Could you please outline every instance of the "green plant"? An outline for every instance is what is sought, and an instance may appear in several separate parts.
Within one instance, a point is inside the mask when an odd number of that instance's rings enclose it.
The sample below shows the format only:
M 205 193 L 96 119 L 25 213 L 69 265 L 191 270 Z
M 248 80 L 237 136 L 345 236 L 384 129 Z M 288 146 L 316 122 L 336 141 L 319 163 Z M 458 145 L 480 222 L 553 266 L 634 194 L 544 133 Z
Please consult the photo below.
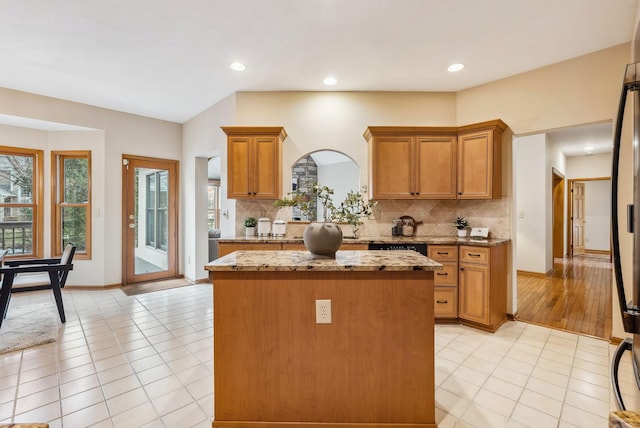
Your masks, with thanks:
M 334 190 L 326 186 L 321 186 L 317 184 L 313 184 L 308 193 L 297 191 L 288 193 L 287 197 L 274 201 L 273 205 L 276 207 L 296 207 L 308 218 L 312 218 L 311 211 L 316 207 L 311 202 L 312 198 L 317 200 L 323 207 L 323 214 L 324 222 L 330 222 L 334 220 L 336 213 L 336 208 L 332 201 L 332 197 Z
M 243 224 L 246 227 L 256 227 L 257 225 L 257 220 L 253 217 L 248 217 L 244 219 Z
M 357 237 L 357 232 L 363 223 L 362 219 L 366 218 L 369 219 L 373 214 L 373 209 L 377 204 L 377 202 L 365 201 L 361 193 L 359 192 L 349 191 L 345 198 L 345 199 L 337 210 L 337 217 L 339 221 L 345 221 L 352 226 L 353 234 L 353 238 Z
M 458 230 L 462 230 L 466 229 L 469 225 L 468 221 L 463 217 L 457 217 L 455 222 L 455 226 Z

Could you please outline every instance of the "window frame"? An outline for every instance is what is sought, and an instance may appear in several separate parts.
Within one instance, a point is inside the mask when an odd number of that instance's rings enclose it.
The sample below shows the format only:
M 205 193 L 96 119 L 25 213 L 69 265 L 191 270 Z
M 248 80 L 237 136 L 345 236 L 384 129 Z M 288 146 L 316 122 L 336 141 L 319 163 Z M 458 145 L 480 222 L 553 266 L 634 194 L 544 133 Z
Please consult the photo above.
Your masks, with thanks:
M 73 208 L 80 208 L 84 207 L 86 212 L 86 250 L 83 252 L 76 250 L 74 258 L 87 260 L 91 260 L 92 236 L 92 167 L 91 151 L 66 150 L 68 151 L 51 151 L 51 210 L 52 214 L 51 235 L 51 253 L 53 257 L 61 256 L 63 251 L 62 240 L 62 209 L 66 207 Z M 64 197 L 65 192 L 64 169 L 62 167 L 65 159 L 87 159 L 87 183 L 88 187 L 87 192 L 87 202 L 81 203 L 68 203 L 60 200 Z
M 13 259 L 30 258 L 42 258 L 44 249 L 44 152 L 43 150 L 6 146 L 0 146 L 0 155 L 30 156 L 34 158 L 33 165 L 33 178 L 32 201 L 30 204 L 5 204 L 0 202 L 0 207 L 25 207 L 29 206 L 33 209 L 32 220 L 32 254 L 17 255 L 11 254 L 9 257 Z

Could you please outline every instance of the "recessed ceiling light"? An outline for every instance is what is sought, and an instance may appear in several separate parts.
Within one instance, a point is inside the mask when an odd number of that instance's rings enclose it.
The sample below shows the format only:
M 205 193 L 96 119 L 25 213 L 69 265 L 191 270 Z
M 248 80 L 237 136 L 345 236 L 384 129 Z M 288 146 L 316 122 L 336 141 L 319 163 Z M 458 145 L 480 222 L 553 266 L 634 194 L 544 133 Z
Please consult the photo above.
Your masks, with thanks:
M 337 84 L 337 80 L 335 77 L 329 76 L 323 80 L 323 82 L 324 84 L 330 86 L 336 85 Z
M 595 149 L 594 148 L 593 146 L 586 146 L 585 148 L 584 146 L 584 151 L 587 152 L 591 152 Z
M 230 64 L 230 68 L 235 71 L 244 71 L 246 68 L 244 64 L 236 62 Z
M 456 63 L 451 65 L 446 69 L 450 72 L 456 72 L 461 70 L 464 68 L 464 64 L 458 63 Z

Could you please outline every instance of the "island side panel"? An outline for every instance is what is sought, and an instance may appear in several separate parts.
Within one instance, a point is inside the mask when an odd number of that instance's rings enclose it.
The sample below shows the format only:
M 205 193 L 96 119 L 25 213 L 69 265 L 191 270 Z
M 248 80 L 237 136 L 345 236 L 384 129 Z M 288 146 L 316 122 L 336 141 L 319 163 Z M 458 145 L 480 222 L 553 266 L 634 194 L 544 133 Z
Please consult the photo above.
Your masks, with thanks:
M 306 272 L 214 272 L 214 427 L 291 427 L 290 423 L 302 422 L 320 426 L 342 427 L 357 422 L 359 427 L 378 426 L 435 427 L 433 271 Z M 331 299 L 332 324 L 316 324 L 315 299 Z

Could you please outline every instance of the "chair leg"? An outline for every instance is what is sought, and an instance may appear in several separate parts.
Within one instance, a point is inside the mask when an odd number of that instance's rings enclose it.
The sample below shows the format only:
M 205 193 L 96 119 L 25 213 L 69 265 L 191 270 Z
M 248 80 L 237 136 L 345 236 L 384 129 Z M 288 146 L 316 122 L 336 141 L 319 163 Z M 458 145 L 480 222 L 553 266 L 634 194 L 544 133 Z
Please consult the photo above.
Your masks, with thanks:
M 66 320 L 61 292 L 60 284 L 59 279 L 57 272 L 51 271 L 50 270 L 49 274 L 51 282 L 52 288 L 59 314 L 61 322 L 65 324 Z
M 13 281 L 13 275 L 9 274 L 5 274 L 5 276 L 2 281 L 2 285 L 0 289 L 0 328 L 2 323 L 6 316 L 11 295 L 11 289 Z

